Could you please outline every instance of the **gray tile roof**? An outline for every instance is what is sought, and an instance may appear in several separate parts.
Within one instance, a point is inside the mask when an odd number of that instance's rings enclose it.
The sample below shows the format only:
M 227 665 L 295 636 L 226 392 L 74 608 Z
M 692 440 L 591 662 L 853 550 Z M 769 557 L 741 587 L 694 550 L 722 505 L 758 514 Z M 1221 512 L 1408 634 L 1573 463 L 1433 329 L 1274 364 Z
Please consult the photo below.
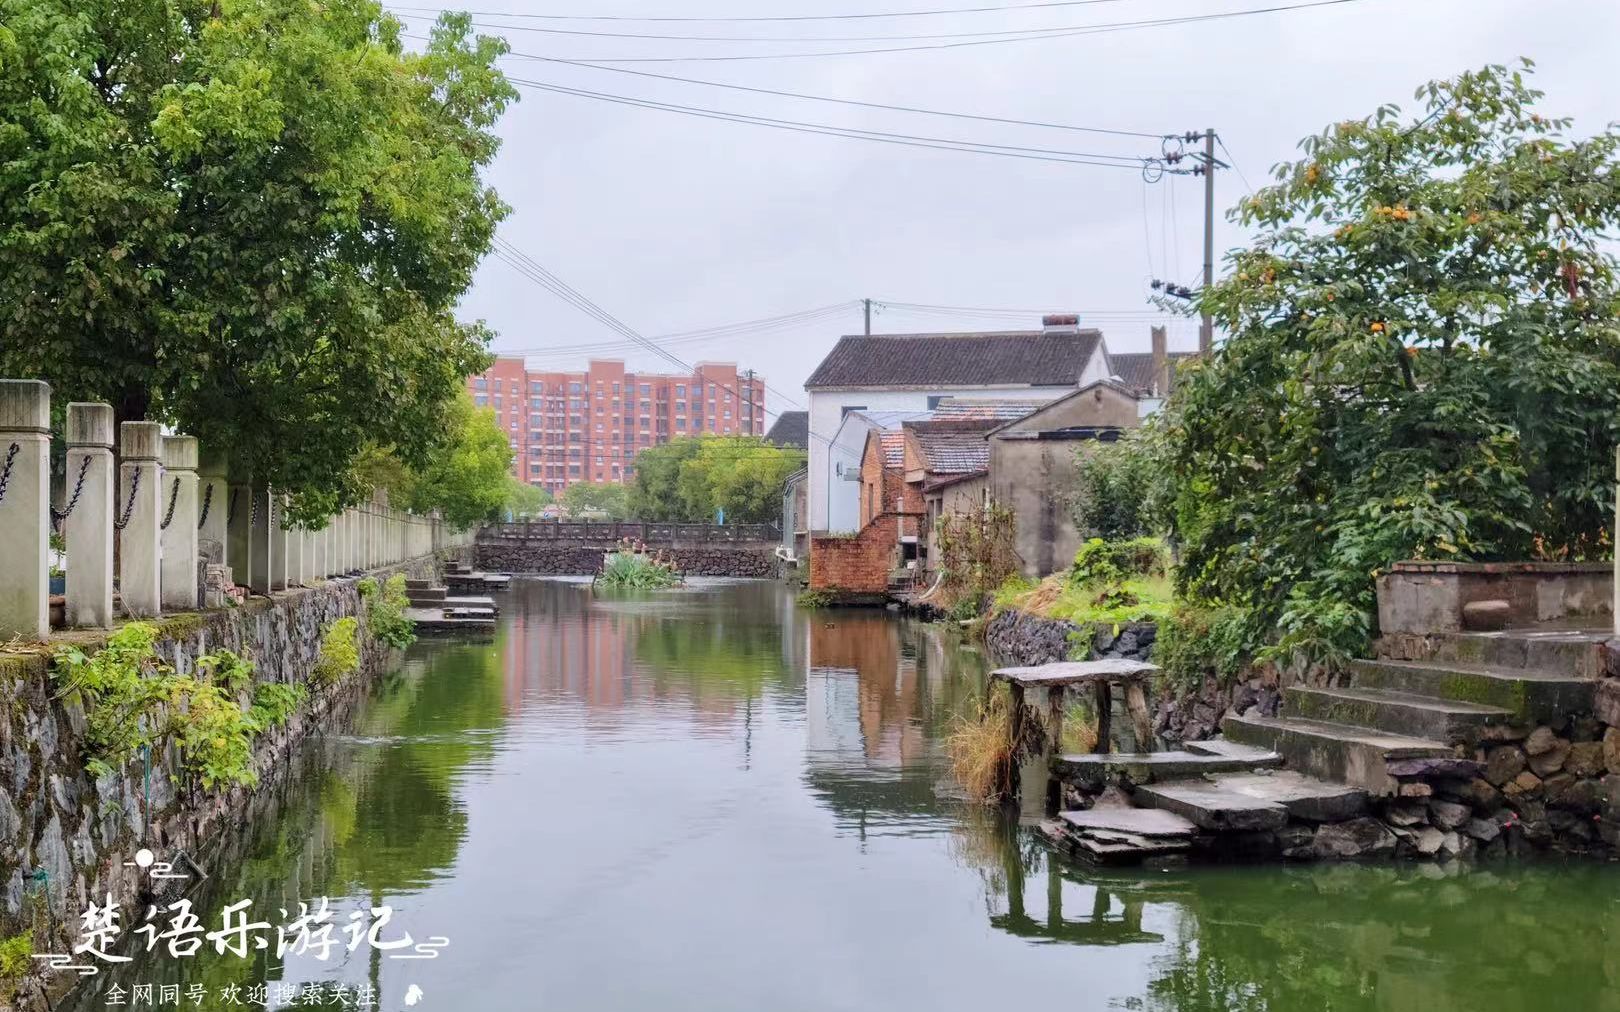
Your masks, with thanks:
M 806 449 L 808 444 L 808 413 L 804 411 L 788 411 L 780 413 L 765 436 L 766 441 L 780 447 L 790 447 Z
M 1102 337 L 1095 328 L 1069 332 L 1024 331 L 854 336 L 842 337 L 805 384 L 807 389 L 1017 386 L 1074 386 Z
M 1124 385 L 1134 390 L 1143 391 L 1149 390 L 1153 385 L 1153 362 L 1151 353 L 1109 353 L 1108 360 L 1110 372 L 1119 378 Z M 1179 361 L 1195 357 L 1197 353 L 1187 352 L 1168 353 L 1172 385 L 1175 365 Z
M 1023 417 L 1036 408 L 1048 402 L 1031 400 L 975 399 L 949 397 L 942 399 L 930 416 L 936 420 L 954 420 L 991 419 L 1010 420 Z
M 1000 420 L 993 418 L 984 419 L 916 422 L 906 423 L 905 428 L 915 436 L 919 450 L 923 456 L 925 473 L 932 476 L 976 473 L 988 468 L 990 447 L 985 435 L 1000 424 Z

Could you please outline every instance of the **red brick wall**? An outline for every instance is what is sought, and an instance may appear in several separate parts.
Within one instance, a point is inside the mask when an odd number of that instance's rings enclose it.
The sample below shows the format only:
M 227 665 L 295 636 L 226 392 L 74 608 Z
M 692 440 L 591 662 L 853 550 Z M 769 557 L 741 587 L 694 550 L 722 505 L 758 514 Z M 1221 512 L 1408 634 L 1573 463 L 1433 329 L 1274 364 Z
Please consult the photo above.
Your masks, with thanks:
M 852 593 L 882 593 L 887 590 L 889 575 L 895 564 L 897 543 L 902 523 L 916 524 L 919 519 L 912 515 L 889 512 L 878 515 L 853 537 L 818 535 L 812 538 L 811 549 L 809 587 L 814 590 L 842 591 Z

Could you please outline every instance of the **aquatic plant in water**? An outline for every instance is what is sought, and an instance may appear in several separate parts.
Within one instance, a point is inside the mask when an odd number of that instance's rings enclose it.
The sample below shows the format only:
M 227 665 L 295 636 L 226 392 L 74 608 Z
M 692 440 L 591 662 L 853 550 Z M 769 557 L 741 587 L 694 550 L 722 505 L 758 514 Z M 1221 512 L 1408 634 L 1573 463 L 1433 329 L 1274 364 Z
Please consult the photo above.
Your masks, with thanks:
M 662 589 L 679 584 L 683 580 L 672 563 L 661 552 L 656 555 L 647 553 L 640 545 L 627 540 L 614 551 L 605 556 L 602 571 L 596 576 L 596 583 L 606 587 L 641 589 Z

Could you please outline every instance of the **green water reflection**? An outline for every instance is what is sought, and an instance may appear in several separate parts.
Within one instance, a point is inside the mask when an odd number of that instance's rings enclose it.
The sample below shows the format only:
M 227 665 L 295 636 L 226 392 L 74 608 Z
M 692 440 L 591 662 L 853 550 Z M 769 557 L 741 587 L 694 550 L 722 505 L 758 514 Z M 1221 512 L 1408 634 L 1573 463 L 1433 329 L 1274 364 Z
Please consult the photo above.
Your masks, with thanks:
M 222 986 L 262 981 L 368 984 L 395 1010 L 411 984 L 422 989 L 418 1010 L 980 1010 L 1010 1006 L 1169 1011 L 1620 1008 L 1620 873 L 1608 866 L 1545 866 L 1463 870 L 1358 867 L 1222 868 L 1130 874 L 1056 862 L 1026 826 L 963 802 L 951 784 L 940 744 L 952 721 L 981 691 L 987 660 L 948 629 L 913 624 L 881 612 L 802 612 L 776 584 L 718 584 L 655 595 L 600 597 L 580 582 L 526 581 L 511 591 L 493 644 L 419 643 L 341 730 L 308 746 L 289 785 L 249 822 L 196 898 L 207 921 L 224 902 L 249 897 L 269 912 L 326 895 L 340 911 L 390 904 L 404 929 L 452 939 L 435 962 L 396 962 L 364 949 L 343 958 L 145 960 L 86 986 L 64 1009 L 102 1009 L 108 982 Z

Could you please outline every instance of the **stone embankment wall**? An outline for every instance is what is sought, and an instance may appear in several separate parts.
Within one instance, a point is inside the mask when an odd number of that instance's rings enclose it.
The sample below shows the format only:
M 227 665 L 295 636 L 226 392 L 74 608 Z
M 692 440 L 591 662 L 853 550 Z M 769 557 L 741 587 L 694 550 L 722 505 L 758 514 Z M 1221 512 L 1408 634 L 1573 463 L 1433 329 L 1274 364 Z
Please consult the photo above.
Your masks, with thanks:
M 125 865 L 143 845 L 165 859 L 182 850 L 204 868 L 244 822 L 257 797 L 267 794 L 292 765 L 286 761 L 298 744 L 352 704 L 369 680 L 389 663 L 390 650 L 375 643 L 365 629 L 366 612 L 354 579 L 340 579 L 251 599 L 241 606 L 159 618 L 161 656 L 180 672 L 190 671 L 200 656 L 223 647 L 253 660 L 256 682 L 306 683 L 309 699 L 284 727 L 264 734 L 254 744 L 259 787 L 207 792 L 180 787 L 176 754 L 154 754 L 149 778 L 142 763 L 96 779 L 86 772 L 83 755 L 84 711 L 59 697 L 47 655 L 20 653 L 0 654 L 0 689 L 9 703 L 0 714 L 0 879 L 4 892 L 4 929 L 7 936 L 47 922 L 56 932 L 71 931 L 90 900 L 110 895 L 130 910 L 143 886 L 139 872 Z M 323 688 L 307 680 L 318 659 L 323 631 L 337 618 L 355 615 L 361 624 L 359 669 L 336 685 Z M 378 576 L 400 571 L 416 577 L 432 577 L 438 562 L 430 556 L 378 570 Z M 93 651 L 106 634 L 69 633 L 60 638 Z
M 541 575 L 594 575 L 600 571 L 606 547 L 599 545 L 574 545 L 537 539 L 529 542 L 511 541 L 477 544 L 475 550 L 475 564 L 480 568 L 492 571 Z M 665 549 L 663 554 L 673 560 L 678 570 L 688 577 L 776 578 L 780 566 L 775 555 L 776 542 L 755 544 L 702 544 Z
M 1088 632 L 1071 622 L 1040 617 L 1010 608 L 995 615 L 986 627 L 986 639 L 992 655 L 1000 664 L 1035 665 L 1077 658 L 1122 658 L 1150 662 L 1158 630 L 1154 623 L 1135 623 Z M 1283 699 L 1275 673 L 1268 670 L 1223 685 L 1211 677 L 1192 690 L 1176 691 L 1165 685 L 1154 686 L 1158 696 L 1150 696 L 1155 734 L 1169 746 L 1219 735 L 1221 719 L 1228 713 L 1276 715 Z

